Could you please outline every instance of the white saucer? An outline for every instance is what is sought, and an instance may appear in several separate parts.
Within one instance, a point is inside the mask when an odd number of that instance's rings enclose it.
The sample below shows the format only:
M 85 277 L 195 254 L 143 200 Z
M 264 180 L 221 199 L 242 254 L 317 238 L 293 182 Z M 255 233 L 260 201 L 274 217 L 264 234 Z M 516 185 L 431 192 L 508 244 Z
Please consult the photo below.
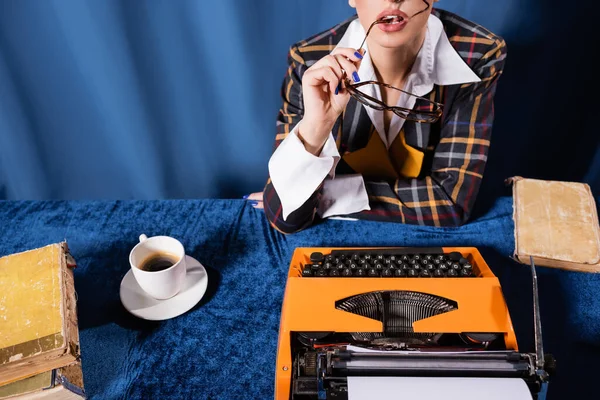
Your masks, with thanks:
M 158 300 L 150 296 L 140 288 L 130 268 L 122 280 L 120 288 L 120 295 L 121 301 L 125 308 L 132 314 L 140 318 L 148 320 L 166 320 L 180 315 L 186 312 L 195 306 L 201 299 L 205 293 L 207 288 L 208 279 L 206 271 L 202 264 L 192 257 L 186 255 L 186 262 L 187 270 L 186 279 L 180 292 L 172 298 L 164 300 Z

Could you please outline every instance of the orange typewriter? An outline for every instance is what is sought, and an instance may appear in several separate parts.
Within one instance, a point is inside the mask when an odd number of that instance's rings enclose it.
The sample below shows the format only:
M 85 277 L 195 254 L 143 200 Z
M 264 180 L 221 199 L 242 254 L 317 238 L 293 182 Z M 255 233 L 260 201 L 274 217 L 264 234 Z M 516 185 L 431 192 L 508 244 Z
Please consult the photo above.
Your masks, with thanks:
M 499 282 L 475 247 L 451 248 L 297 248 L 291 260 L 281 314 L 275 381 L 275 399 L 280 400 L 320 399 L 348 399 L 348 384 L 352 377 L 425 377 L 522 378 L 532 399 L 543 399 L 554 360 L 550 355 L 544 356 L 541 343 L 535 267 L 532 263 L 536 352 L 523 354 L 519 351 L 509 312 Z

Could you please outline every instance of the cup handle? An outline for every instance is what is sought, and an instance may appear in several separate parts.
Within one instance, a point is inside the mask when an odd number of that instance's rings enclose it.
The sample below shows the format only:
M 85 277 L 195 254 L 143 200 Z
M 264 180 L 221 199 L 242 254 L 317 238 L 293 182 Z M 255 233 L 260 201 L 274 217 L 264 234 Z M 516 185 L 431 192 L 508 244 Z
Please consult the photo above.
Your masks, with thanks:
M 141 234 L 139 237 L 139 241 L 141 242 L 145 242 L 143 241 L 147 240 L 147 236 L 145 234 Z

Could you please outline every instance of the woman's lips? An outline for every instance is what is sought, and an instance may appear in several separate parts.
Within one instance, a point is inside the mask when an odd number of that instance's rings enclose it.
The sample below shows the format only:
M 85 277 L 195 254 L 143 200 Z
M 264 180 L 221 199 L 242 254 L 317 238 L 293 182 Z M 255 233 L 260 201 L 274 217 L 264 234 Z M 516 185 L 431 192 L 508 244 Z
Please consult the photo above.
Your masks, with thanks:
M 382 21 L 377 25 L 382 31 L 387 32 L 396 32 L 402 30 L 406 25 L 408 21 L 408 16 L 404 12 L 397 10 L 386 10 L 378 15 L 377 21 Z
M 403 18 L 394 18 L 393 22 L 388 22 L 380 23 L 377 25 L 382 31 L 387 32 L 395 32 L 400 31 L 406 26 L 407 22 L 407 20 Z

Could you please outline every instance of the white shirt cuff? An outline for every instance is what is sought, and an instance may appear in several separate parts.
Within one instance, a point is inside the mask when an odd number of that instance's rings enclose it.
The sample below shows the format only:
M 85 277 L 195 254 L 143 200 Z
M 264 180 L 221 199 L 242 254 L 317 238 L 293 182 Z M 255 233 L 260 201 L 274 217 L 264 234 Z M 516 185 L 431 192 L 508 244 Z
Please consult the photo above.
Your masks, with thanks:
M 323 218 L 334 216 L 341 216 L 358 212 L 370 209 L 368 196 L 362 175 L 358 174 L 340 175 L 336 178 L 331 180 L 326 180 L 324 183 L 321 200 L 318 211 L 319 215 Z
M 293 212 L 302 206 L 328 176 L 333 178 L 335 174 L 335 169 L 340 158 L 333 135 L 331 133 L 318 157 L 308 152 L 296 134 L 298 125 L 296 125 L 278 147 L 271 157 L 268 164 L 269 174 L 273 185 L 279 197 L 282 207 L 282 216 L 284 220 Z

